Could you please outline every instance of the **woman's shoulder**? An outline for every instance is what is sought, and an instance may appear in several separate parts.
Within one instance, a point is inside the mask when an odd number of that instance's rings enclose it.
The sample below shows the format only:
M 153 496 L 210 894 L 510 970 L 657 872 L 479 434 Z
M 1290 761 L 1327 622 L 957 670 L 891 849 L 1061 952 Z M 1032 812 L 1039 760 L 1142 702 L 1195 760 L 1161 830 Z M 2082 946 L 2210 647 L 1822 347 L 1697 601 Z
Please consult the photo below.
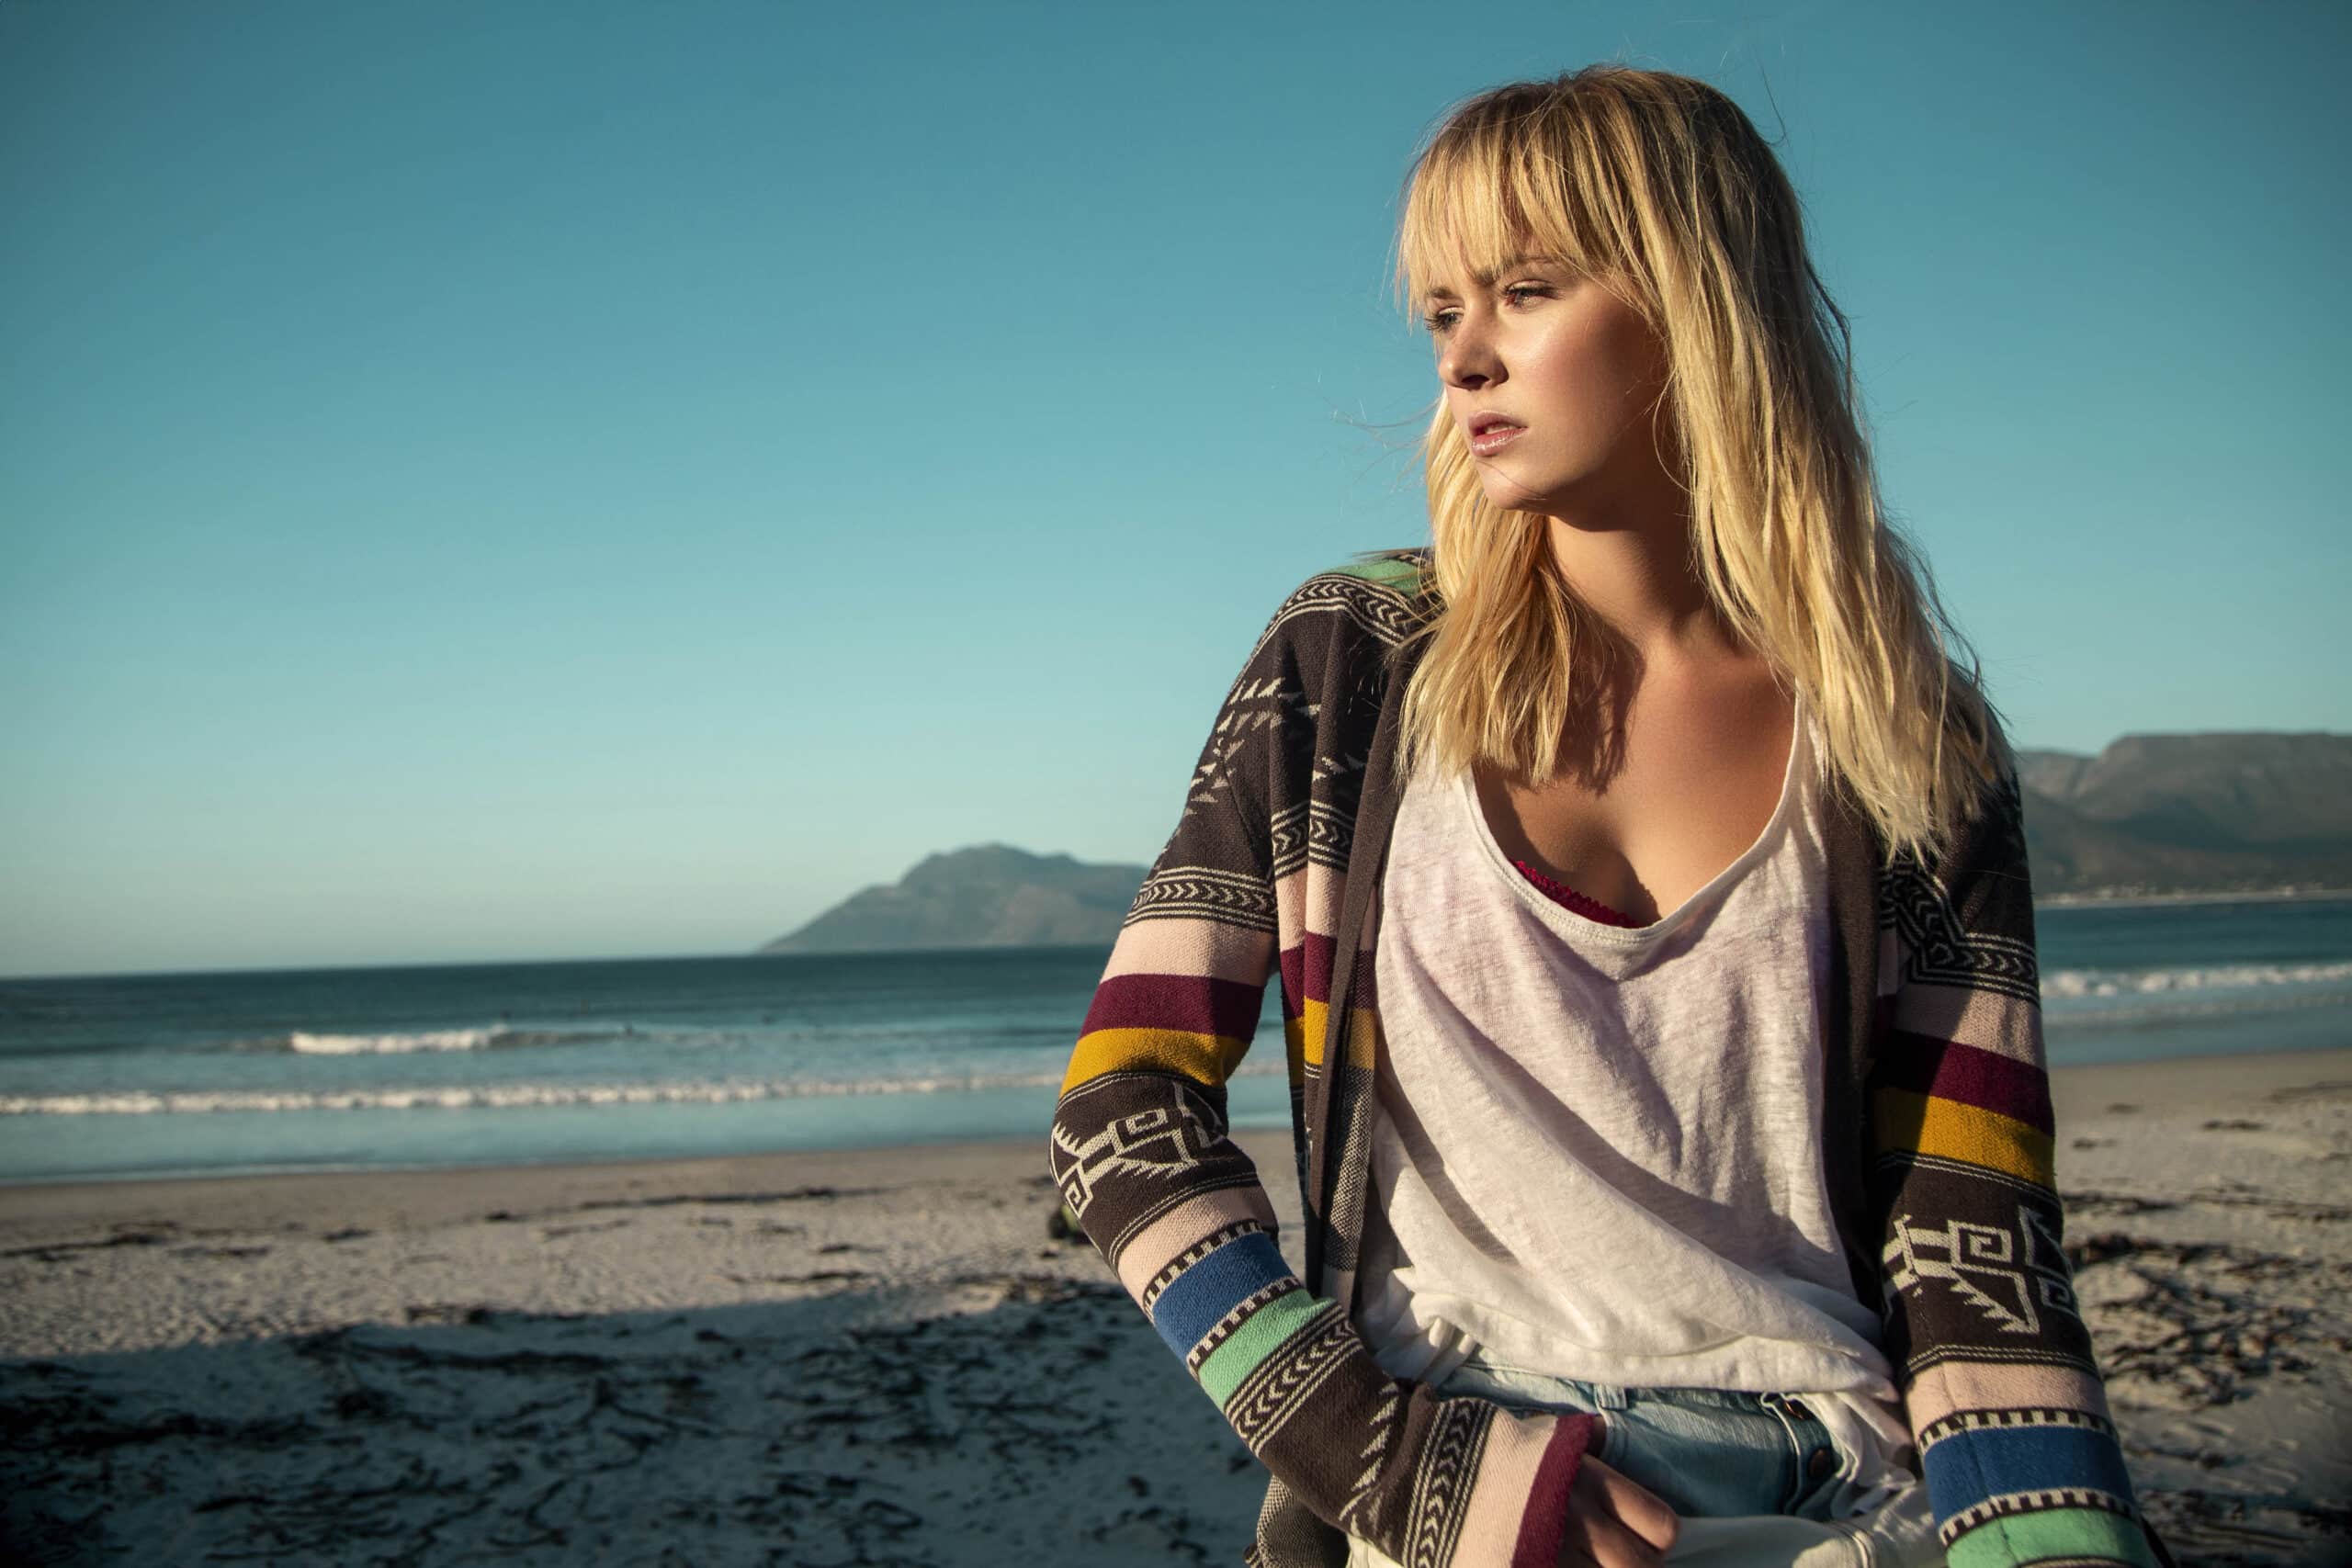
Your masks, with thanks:
M 1308 582 L 1334 577 L 1369 585 L 1374 590 L 1416 598 L 1430 585 L 1433 569 L 1433 554 L 1429 547 L 1408 547 L 1363 552 L 1348 562 L 1318 572 Z
M 1261 647 L 1277 638 L 1340 632 L 1357 634 L 1390 649 L 1406 641 L 1429 617 L 1434 588 L 1431 552 L 1425 547 L 1367 551 L 1349 561 L 1314 573 L 1290 591 L 1276 610 L 1261 640 Z

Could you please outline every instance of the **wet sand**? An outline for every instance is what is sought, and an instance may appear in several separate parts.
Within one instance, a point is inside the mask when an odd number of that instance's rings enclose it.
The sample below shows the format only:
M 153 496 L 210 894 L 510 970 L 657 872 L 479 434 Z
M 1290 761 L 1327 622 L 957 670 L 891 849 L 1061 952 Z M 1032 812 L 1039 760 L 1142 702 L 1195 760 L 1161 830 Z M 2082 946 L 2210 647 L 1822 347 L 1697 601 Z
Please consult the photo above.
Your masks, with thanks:
M 1261 1473 L 1090 1249 L 1049 1240 L 1042 1135 L 1032 1142 L 586 1167 L 265 1177 L 0 1189 L 0 1533 L 12 1561 L 51 1562 L 1068 1564 L 1238 1562 L 1261 1497 Z M 2183 1563 L 2320 1564 L 2352 1559 L 2352 1050 L 2071 1069 L 2053 1074 L 2070 1247 L 2142 1498 Z M 1297 1235 L 1285 1136 L 1243 1135 L 1273 1185 L 1292 1248 Z

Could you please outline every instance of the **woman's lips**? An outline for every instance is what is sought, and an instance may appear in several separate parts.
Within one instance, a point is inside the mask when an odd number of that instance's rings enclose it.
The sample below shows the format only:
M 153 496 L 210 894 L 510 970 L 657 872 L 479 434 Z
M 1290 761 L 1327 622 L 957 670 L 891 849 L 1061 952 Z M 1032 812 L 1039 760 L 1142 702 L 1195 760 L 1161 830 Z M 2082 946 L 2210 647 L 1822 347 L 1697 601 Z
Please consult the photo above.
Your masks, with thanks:
M 1507 423 L 1489 423 L 1470 434 L 1469 443 L 1475 455 L 1482 457 L 1492 455 L 1525 431 L 1525 427 Z

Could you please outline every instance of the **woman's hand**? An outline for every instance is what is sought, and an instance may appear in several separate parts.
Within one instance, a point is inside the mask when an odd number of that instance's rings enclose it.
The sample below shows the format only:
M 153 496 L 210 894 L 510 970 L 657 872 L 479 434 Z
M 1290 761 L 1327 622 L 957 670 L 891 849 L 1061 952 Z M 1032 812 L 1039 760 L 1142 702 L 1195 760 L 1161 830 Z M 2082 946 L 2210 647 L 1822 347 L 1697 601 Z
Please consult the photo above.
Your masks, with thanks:
M 1557 1562 L 1561 1568 L 1657 1568 L 1679 1534 L 1678 1517 L 1657 1495 L 1588 1454 L 1579 1463 L 1570 1488 L 1567 1520 Z

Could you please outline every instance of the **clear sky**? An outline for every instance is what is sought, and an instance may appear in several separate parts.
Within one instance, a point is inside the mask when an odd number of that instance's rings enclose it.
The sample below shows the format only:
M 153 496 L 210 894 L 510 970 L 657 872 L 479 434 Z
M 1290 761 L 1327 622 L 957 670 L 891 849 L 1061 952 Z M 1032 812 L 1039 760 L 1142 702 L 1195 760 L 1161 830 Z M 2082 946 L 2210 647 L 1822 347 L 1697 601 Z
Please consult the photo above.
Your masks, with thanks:
M 1450 102 L 1488 85 L 1606 59 L 1692 73 L 1730 92 L 1775 142 L 1808 208 L 1815 262 L 1850 317 L 1888 497 L 1928 553 L 2020 743 L 2091 751 L 2128 730 L 2352 728 L 2346 366 L 2352 358 L 2340 90 L 2352 19 L 2344 5 L 1037 5 L 8 0 L 0 17 L 0 974 L 745 951 L 934 850 L 986 841 L 1142 863 L 1170 829 L 1204 730 L 1250 640 L 1288 586 L 1358 550 L 1427 537 L 1409 445 L 1435 391 L 1426 344 L 1392 301 L 1385 276 L 1397 185 L 1417 139 Z

